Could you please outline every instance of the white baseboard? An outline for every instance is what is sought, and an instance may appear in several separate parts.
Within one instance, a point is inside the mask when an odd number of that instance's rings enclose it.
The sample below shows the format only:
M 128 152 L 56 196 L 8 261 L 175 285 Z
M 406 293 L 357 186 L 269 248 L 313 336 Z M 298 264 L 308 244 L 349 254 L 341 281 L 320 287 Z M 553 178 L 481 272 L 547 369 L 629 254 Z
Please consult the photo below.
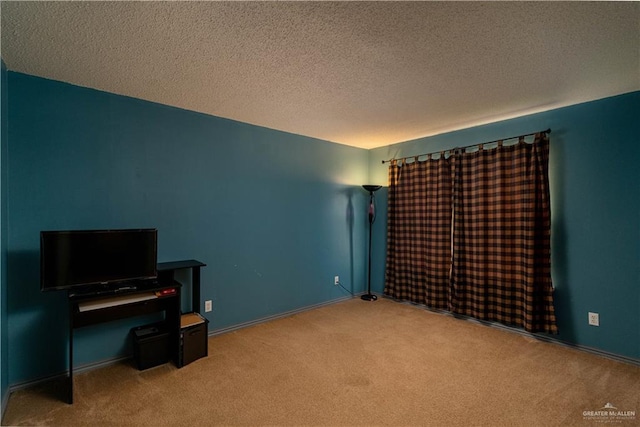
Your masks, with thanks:
M 251 321 L 212 331 L 209 331 L 208 336 L 214 336 L 237 330 L 276 319 L 285 317 L 333 304 L 353 298 L 353 296 L 346 296 L 321 303 L 315 304 L 297 309 Z M 2 409 L 4 413 L 10 394 L 18 390 L 31 387 L 41 383 L 62 378 L 66 378 L 69 375 L 67 370 L 32 380 L 10 385 L 7 393 L 2 399 L 3 404 Z M 96 362 L 74 367 L 74 375 L 80 373 L 108 366 L 131 358 L 133 356 L 120 356 Z
M 415 306 L 432 312 L 457 318 L 461 320 L 479 323 L 489 327 L 494 327 L 512 333 L 523 335 L 554 344 L 576 349 L 624 363 L 640 366 L 640 360 L 577 344 L 566 342 L 543 334 L 534 334 L 518 329 L 492 322 L 480 321 L 471 317 L 455 315 L 441 310 L 434 310 L 422 305 L 404 301 L 395 300 L 378 294 L 379 298 L 386 298 L 401 303 Z M 341 302 L 358 297 L 366 292 L 361 292 L 352 296 L 348 296 L 300 308 L 223 328 L 209 331 L 208 336 L 214 336 L 223 334 L 270 321 Z M 2 398 L 2 417 L 7 406 L 10 394 L 18 390 L 34 386 L 40 383 L 66 377 L 69 373 L 66 371 L 24 382 L 11 385 L 8 391 Z M 121 356 L 79 366 L 74 368 L 74 373 L 80 373 L 108 366 L 131 358 L 131 356 Z
M 42 377 L 36 379 L 14 384 L 10 386 L 8 395 L 18 390 L 31 387 L 44 382 L 68 377 L 68 371 L 65 371 Z M 80 373 L 108 366 L 131 358 L 133 356 L 120 356 L 108 359 L 75 367 L 73 371 L 74 375 Z
M 208 332 L 208 336 L 215 336 L 238 330 L 259 324 L 286 317 L 311 310 L 348 300 L 354 298 L 357 294 L 355 295 L 342 297 L 321 303 L 311 305 L 285 312 L 249 321 L 223 328 L 212 330 Z
M 2 396 L 1 403 L 1 409 L 0 420 L 4 419 L 4 415 L 6 411 L 9 399 L 10 394 L 11 392 L 9 388 L 6 393 Z
M 515 333 L 542 341 L 575 349 L 593 354 L 610 359 L 625 363 L 631 364 L 636 366 L 640 366 L 640 360 L 634 358 L 621 355 L 590 347 L 561 340 L 545 334 L 539 333 L 532 333 L 516 328 L 508 326 L 495 322 L 486 321 L 467 316 L 455 314 L 447 311 L 430 308 L 424 305 L 406 301 L 397 300 L 387 296 L 382 297 L 398 303 L 410 305 L 435 313 L 453 317 L 461 320 L 468 321 L 503 330 L 511 333 Z

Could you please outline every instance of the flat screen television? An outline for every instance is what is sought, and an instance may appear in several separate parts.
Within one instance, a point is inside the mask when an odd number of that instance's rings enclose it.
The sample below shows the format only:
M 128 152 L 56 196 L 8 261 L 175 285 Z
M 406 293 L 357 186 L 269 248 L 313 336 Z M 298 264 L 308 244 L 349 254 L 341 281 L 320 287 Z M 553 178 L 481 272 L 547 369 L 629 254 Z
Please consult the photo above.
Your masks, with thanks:
M 91 287 L 101 287 L 137 280 L 155 279 L 157 275 L 157 229 L 120 229 L 118 230 L 81 230 L 59 231 L 42 231 L 40 237 L 40 256 L 41 290 L 62 290 L 76 288 L 80 288 L 89 292 Z

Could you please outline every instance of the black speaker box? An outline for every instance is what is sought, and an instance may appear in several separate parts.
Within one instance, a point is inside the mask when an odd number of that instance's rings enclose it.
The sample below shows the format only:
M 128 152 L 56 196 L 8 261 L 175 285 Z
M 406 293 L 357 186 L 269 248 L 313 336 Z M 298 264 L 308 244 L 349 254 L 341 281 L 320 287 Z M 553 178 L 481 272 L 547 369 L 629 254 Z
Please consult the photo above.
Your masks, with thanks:
M 207 329 L 208 320 L 203 317 L 198 313 L 188 313 L 182 315 L 181 321 L 180 340 L 180 345 L 178 359 L 178 367 L 180 368 L 196 360 L 208 356 L 208 327 Z
M 131 332 L 133 337 L 134 351 L 134 360 L 139 370 L 143 370 L 163 364 L 168 362 L 170 358 L 169 339 L 170 334 L 162 323 L 157 323 L 134 328 Z

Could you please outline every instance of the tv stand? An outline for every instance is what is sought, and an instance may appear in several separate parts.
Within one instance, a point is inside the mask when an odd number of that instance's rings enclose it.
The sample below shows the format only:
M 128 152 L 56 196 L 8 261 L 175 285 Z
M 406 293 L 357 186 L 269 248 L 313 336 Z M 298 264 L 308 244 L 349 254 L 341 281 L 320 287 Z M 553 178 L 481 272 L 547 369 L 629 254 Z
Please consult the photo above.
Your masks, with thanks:
M 73 404 L 73 342 L 74 330 L 83 327 L 140 315 L 158 312 L 164 312 L 167 326 L 169 330 L 170 354 L 176 365 L 180 367 L 179 359 L 181 320 L 181 284 L 174 279 L 175 271 L 182 269 L 191 269 L 192 301 L 191 311 L 199 312 L 200 302 L 200 269 L 207 265 L 199 261 L 191 260 L 158 263 L 157 267 L 158 275 L 158 280 L 140 280 L 120 283 L 117 287 L 96 292 L 86 293 L 74 291 L 68 294 L 69 323 L 69 360 L 68 393 L 67 397 L 68 403 Z
M 177 282 L 161 285 L 154 281 L 152 286 L 137 287 L 133 285 L 119 292 L 106 294 L 84 294 L 68 295 L 70 325 L 69 330 L 69 348 L 68 403 L 73 404 L 73 344 L 74 330 L 83 327 L 150 313 L 165 312 L 165 319 L 170 335 L 170 353 L 173 359 L 177 361 L 179 346 L 180 318 L 180 295 L 181 284 Z

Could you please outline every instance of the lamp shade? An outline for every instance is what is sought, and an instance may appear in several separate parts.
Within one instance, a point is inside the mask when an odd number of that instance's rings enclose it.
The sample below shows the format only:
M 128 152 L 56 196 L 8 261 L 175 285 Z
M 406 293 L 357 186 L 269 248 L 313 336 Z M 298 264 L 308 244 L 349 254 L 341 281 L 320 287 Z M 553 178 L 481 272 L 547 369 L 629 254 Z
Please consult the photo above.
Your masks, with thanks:
M 366 190 L 370 192 L 374 192 L 378 190 L 383 186 L 379 185 L 363 185 L 362 187 Z

